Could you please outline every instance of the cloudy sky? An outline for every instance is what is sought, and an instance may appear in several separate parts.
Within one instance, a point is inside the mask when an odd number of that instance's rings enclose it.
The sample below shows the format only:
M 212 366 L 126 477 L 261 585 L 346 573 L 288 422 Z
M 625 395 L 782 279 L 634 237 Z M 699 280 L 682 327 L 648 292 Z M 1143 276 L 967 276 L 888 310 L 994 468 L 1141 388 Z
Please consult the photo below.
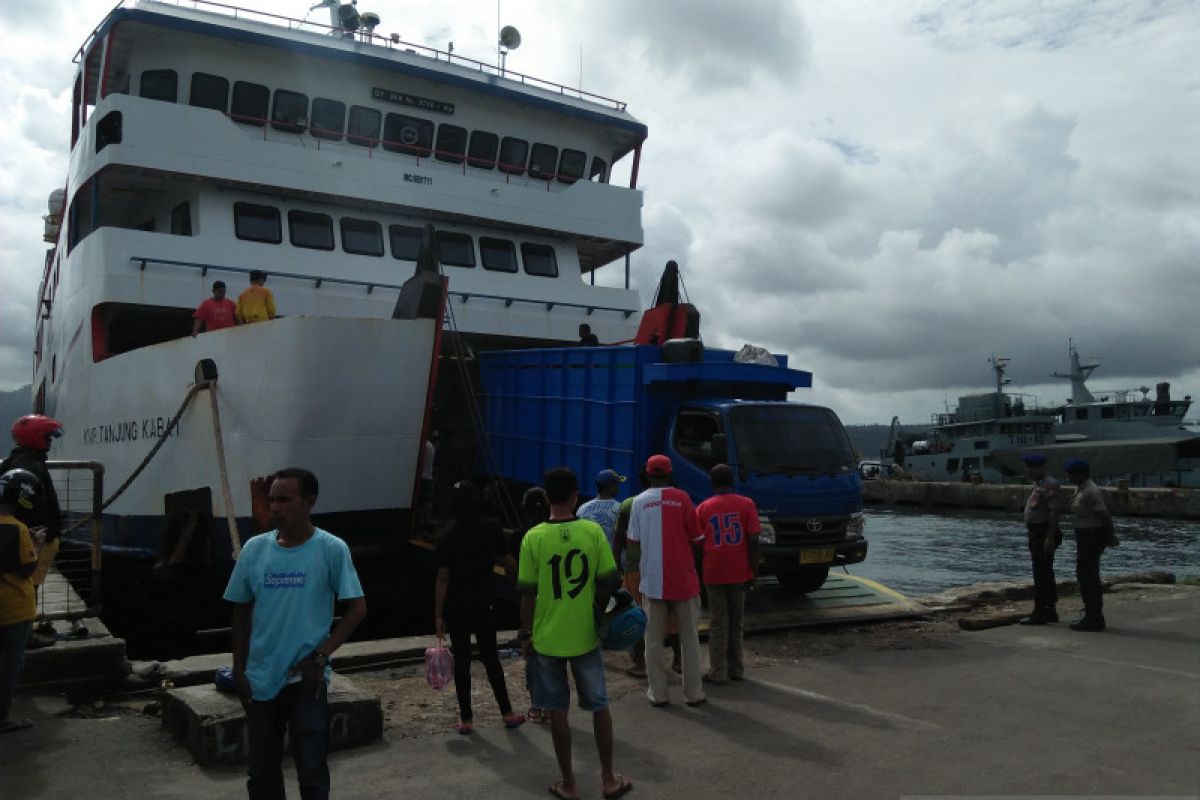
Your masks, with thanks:
M 812 400 L 833 406 L 847 422 L 921 421 L 963 392 L 989 385 L 988 355 L 1010 356 L 1012 387 L 1047 402 L 1064 398 L 1068 387 L 1047 377 L 1066 366 L 1068 338 L 1103 363 L 1093 388 L 1135 387 L 1169 379 L 1176 394 L 1200 392 L 1200 340 L 1195 323 L 1200 285 L 1200 5 L 1190 0 L 743 0 L 503 1 L 502 22 L 520 27 L 525 44 L 508 59 L 511 68 L 590 90 L 623 99 L 650 130 L 642 167 L 647 245 L 633 257 L 635 277 L 648 300 L 664 261 L 678 259 L 709 342 L 736 347 L 747 341 L 792 354 L 793 364 L 816 374 Z M 112 5 L 111 0 L 0 4 L 0 195 L 0 389 L 29 382 L 34 295 L 42 261 L 45 197 L 65 179 L 72 52 Z M 486 60 L 494 58 L 496 4 L 477 0 L 361 0 L 359 8 L 381 14 L 381 31 Z M 303 17 L 305 2 L 246 1 L 256 8 Z M 621 265 L 614 264 L 599 282 L 621 281 Z

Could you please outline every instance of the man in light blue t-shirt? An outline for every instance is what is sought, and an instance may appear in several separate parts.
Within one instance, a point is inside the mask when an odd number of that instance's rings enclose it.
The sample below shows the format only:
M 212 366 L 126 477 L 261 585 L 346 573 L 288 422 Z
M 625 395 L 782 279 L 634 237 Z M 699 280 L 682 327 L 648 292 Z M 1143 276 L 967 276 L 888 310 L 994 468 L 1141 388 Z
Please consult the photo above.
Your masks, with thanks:
M 223 597 L 236 604 L 233 616 L 233 673 L 247 717 L 248 773 L 247 789 L 250 799 L 284 797 L 281 765 L 285 730 L 290 736 L 302 798 L 329 798 L 327 682 L 331 671 L 329 657 L 350 635 L 366 614 L 366 601 L 346 543 L 312 524 L 310 514 L 319 490 L 316 476 L 308 470 L 292 468 L 275 473 L 269 492 L 270 517 L 277 529 L 252 537 L 244 546 Z M 335 599 L 349 601 L 347 611 L 331 632 Z
M 621 484 L 625 482 L 625 478 L 612 469 L 605 469 L 598 473 L 595 481 L 597 492 L 596 497 L 580 506 L 575 515 L 581 519 L 587 519 L 597 523 L 603 530 L 610 547 L 614 544 L 615 529 L 620 503 L 616 498 L 619 493 Z

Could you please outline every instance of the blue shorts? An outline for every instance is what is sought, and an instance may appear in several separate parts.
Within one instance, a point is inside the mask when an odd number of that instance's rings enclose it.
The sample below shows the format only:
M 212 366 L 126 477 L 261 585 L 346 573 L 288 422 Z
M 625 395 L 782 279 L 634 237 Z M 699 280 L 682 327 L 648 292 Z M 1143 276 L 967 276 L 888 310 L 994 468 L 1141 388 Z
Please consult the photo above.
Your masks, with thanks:
M 567 678 L 567 667 L 569 663 L 577 691 L 579 708 L 585 711 L 598 712 L 608 708 L 603 659 L 598 646 L 593 651 L 574 657 L 556 657 L 533 652 L 530 657 L 536 666 L 532 671 L 532 702 L 534 707 L 554 711 L 568 711 L 570 703 L 570 689 Z

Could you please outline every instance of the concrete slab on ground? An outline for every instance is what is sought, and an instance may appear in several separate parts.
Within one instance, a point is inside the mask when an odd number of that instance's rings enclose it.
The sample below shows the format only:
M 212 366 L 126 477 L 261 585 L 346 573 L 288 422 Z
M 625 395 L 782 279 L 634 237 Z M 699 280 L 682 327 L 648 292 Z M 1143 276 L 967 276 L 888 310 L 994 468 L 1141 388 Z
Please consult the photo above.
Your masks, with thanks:
M 97 617 L 79 620 L 79 627 L 65 620 L 54 621 L 55 639 L 53 645 L 26 651 L 24 668 L 21 675 L 20 688 L 24 690 L 81 692 L 106 691 L 120 686 L 129 671 L 124 640 L 113 636 Z M 79 636 L 80 631 L 87 635 Z
M 162 704 L 162 726 L 186 747 L 200 765 L 243 764 L 246 757 L 245 712 L 236 697 L 219 691 L 210 684 L 171 689 L 165 693 Z M 381 737 L 383 729 L 383 715 L 378 697 L 358 689 L 349 678 L 334 674 L 329 686 L 329 718 L 330 750 L 339 750 L 375 741 Z

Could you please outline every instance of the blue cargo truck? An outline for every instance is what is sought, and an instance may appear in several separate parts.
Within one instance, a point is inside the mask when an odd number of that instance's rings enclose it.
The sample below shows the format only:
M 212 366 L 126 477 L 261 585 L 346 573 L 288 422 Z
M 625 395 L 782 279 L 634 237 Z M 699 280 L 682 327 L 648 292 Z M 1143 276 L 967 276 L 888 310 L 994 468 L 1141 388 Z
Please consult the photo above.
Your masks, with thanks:
M 490 472 L 517 486 L 538 484 L 545 469 L 565 464 L 580 474 L 585 494 L 595 473 L 610 467 L 631 478 L 622 488 L 622 498 L 637 490 L 635 477 L 649 456 L 659 452 L 672 458 L 675 483 L 698 503 L 710 495 L 708 469 L 721 461 L 734 467 L 737 492 L 755 499 L 763 527 L 763 572 L 775 574 L 785 587 L 800 594 L 820 588 L 831 567 L 864 561 L 867 551 L 862 512 L 862 483 L 852 445 L 837 415 L 829 408 L 786 401 L 790 390 L 811 387 L 812 373 L 787 368 L 786 356 L 775 356 L 778 365 L 737 362 L 732 351 L 705 349 L 698 340 L 674 340 L 661 345 L 553 348 L 483 352 L 478 355 Z

